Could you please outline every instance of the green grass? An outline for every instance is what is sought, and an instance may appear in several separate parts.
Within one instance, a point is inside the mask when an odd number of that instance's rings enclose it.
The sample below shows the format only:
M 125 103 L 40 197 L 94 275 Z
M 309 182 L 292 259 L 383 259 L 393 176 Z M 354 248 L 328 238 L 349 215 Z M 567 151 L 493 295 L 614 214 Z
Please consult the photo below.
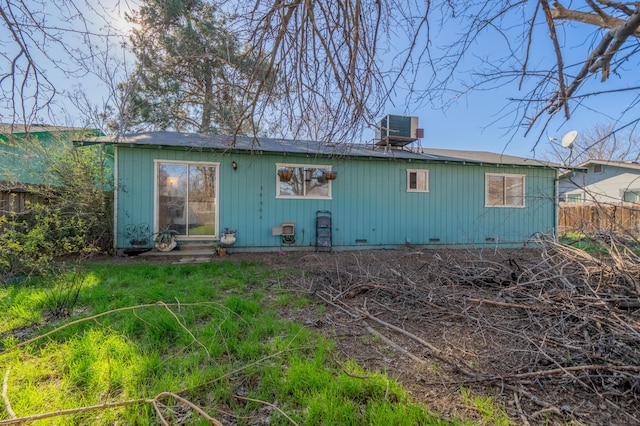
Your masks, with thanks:
M 579 241 L 569 244 L 575 248 L 583 251 L 590 254 L 595 255 L 608 255 L 609 253 L 608 249 L 601 244 L 596 242 L 586 241 Z
M 590 254 L 606 256 L 614 254 L 617 250 L 638 256 L 640 253 L 640 247 L 637 240 L 631 239 L 626 235 L 618 235 L 623 244 L 615 243 L 615 248 L 612 247 L 612 242 L 607 238 L 603 236 L 593 235 L 592 236 L 579 233 L 566 233 L 559 236 L 559 242 Z M 609 251 L 613 248 L 613 252 Z
M 583 234 L 572 233 L 568 233 L 562 236 L 561 236 L 559 240 L 562 244 L 567 245 L 590 254 L 597 255 L 606 255 L 609 253 L 607 248 L 601 242 L 596 239 L 587 237 Z
M 464 403 L 473 408 L 481 415 L 483 424 L 490 424 L 498 426 L 510 426 L 515 424 L 506 413 L 503 408 L 496 404 L 491 396 L 474 394 L 471 390 L 461 387 L 460 392 Z
M 215 224 L 210 224 L 208 225 L 203 225 L 195 227 L 189 229 L 189 235 L 215 235 Z
M 94 264 L 86 266 L 78 299 L 69 318 L 50 317 L 50 280 L 38 279 L 0 286 L 0 372 L 7 373 L 7 395 L 18 417 L 94 405 L 128 402 L 125 406 L 93 410 L 41 420 L 37 424 L 159 424 L 159 418 L 150 401 L 162 392 L 171 392 L 202 408 L 211 416 L 244 425 L 254 424 L 268 414 L 270 424 L 292 424 L 288 417 L 301 425 L 345 424 L 416 425 L 451 424 L 430 414 L 424 406 L 413 403 L 400 385 L 382 373 L 365 371 L 353 362 L 338 365 L 332 342 L 300 324 L 279 319 L 277 308 L 313 310 L 312 301 L 287 292 L 277 284 L 284 278 L 260 263 L 217 262 L 197 265 Z M 158 400 L 168 423 L 208 424 L 205 419 L 173 397 L 164 396 Z M 28 337 L 24 333 L 18 339 L 12 334 L 23 328 L 34 337 L 61 327 L 45 338 L 22 346 L 15 346 Z M 6 406 L 0 404 L 0 420 L 9 418 Z M 87 321 L 77 320 L 106 313 Z M 275 404 L 281 412 L 265 403 Z

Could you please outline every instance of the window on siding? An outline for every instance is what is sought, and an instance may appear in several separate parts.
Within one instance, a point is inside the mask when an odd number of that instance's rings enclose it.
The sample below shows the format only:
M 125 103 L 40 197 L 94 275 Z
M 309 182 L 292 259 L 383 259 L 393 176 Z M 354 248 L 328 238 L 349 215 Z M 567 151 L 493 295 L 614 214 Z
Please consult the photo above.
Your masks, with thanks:
M 604 166 L 601 164 L 594 164 L 593 168 L 593 172 L 596 173 L 603 173 L 604 171 Z
M 306 199 L 331 199 L 332 180 L 327 179 L 325 173 L 331 171 L 331 166 L 323 165 L 276 164 L 276 198 Z
M 625 202 L 636 203 L 640 203 L 640 190 L 629 190 L 624 192 L 623 201 Z
M 561 194 L 559 198 L 560 198 L 560 202 L 571 203 L 582 203 L 583 201 L 583 194 L 581 193 L 574 193 L 570 194 Z
M 428 170 L 419 170 L 407 169 L 407 192 L 429 192 L 428 179 Z
M 525 207 L 525 176 L 513 174 L 485 174 L 486 193 L 485 204 L 488 207 Z

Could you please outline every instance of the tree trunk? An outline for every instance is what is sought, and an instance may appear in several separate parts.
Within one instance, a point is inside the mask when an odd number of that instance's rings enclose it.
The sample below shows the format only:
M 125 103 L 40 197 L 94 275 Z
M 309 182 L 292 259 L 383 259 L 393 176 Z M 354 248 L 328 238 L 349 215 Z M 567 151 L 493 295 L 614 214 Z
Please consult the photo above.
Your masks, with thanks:
M 199 133 L 210 133 L 212 110 L 213 104 L 213 85 L 212 76 L 208 66 L 205 75 L 204 100 L 202 110 L 201 124 L 198 130 Z

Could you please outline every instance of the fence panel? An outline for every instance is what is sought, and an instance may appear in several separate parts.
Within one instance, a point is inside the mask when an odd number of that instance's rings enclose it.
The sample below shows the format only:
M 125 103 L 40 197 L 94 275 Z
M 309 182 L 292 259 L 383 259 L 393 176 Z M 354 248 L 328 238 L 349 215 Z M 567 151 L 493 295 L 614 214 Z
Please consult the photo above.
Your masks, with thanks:
M 559 234 L 564 234 L 573 232 L 587 234 L 593 234 L 599 232 L 609 232 L 619 234 L 624 234 L 636 237 L 640 237 L 640 204 L 630 203 L 625 203 L 616 205 L 610 204 L 606 205 L 598 204 L 560 204 L 558 214 L 558 230 Z

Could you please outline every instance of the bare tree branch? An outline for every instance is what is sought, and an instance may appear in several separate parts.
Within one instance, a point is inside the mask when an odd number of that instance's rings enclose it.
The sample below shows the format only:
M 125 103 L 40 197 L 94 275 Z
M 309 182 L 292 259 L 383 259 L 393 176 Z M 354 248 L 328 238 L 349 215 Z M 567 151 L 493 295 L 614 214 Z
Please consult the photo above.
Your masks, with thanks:
M 333 2 L 326 0 L 261 1 L 257 0 L 198 0 L 228 14 L 226 30 L 239 35 L 247 59 L 255 60 L 246 80 L 232 73 L 222 82 L 240 100 L 235 133 L 248 128 L 274 136 L 309 137 L 326 141 L 348 141 L 361 138 L 362 129 L 372 126 L 393 101 L 409 113 L 423 106 L 446 107 L 473 90 L 491 90 L 508 84 L 526 93 L 509 106 L 513 134 L 523 129 L 526 136 L 535 127 L 541 135 L 559 110 L 566 121 L 575 109 L 585 107 L 589 98 L 605 91 L 595 88 L 591 76 L 601 71 L 601 80 L 610 84 L 605 90 L 636 92 L 632 68 L 640 50 L 640 3 L 605 0 L 587 0 L 569 3 L 556 0 L 521 1 L 501 3 L 494 0 L 433 3 L 401 0 Z M 72 78 L 81 76 L 100 59 L 105 33 L 98 31 L 86 11 L 99 16 L 102 9 L 87 0 L 53 0 L 59 14 L 54 19 L 39 12 L 39 8 L 21 0 L 8 0 L 0 12 L 0 21 L 12 38 L 13 50 L 0 51 L 2 100 L 13 113 L 10 121 L 31 121 L 48 108 L 59 90 L 50 77 L 53 68 Z M 208 94 L 206 105 L 220 101 L 211 94 L 225 91 L 203 81 L 201 89 Z M 538 54 L 540 46 L 551 40 L 556 57 L 550 61 Z M 50 55 L 52 44 L 65 52 L 67 63 Z M 544 13 L 548 32 L 541 33 L 536 21 L 540 12 Z M 588 47 L 581 31 L 591 28 L 594 46 Z M 207 120 L 192 120 L 191 126 L 207 127 Z M 66 42 L 71 34 L 82 41 L 74 46 Z M 617 88 L 610 87 L 613 73 L 619 76 Z M 582 48 L 583 58 L 574 59 L 578 53 Z M 631 108 L 620 114 L 632 114 Z M 36 6 L 45 0 L 34 0 Z
M 584 12 L 580 11 L 567 9 L 558 1 L 554 1 L 554 8 L 551 9 L 551 15 L 554 20 L 563 20 L 580 22 L 602 28 L 614 29 L 626 24 L 627 20 L 610 15 L 605 13 L 602 9 L 598 8 L 595 13 Z M 608 6 L 619 5 L 615 8 L 623 11 L 631 16 L 634 12 L 625 5 L 618 3 L 599 1 L 603 5 Z M 632 34 L 634 37 L 640 37 L 640 30 L 636 27 Z

